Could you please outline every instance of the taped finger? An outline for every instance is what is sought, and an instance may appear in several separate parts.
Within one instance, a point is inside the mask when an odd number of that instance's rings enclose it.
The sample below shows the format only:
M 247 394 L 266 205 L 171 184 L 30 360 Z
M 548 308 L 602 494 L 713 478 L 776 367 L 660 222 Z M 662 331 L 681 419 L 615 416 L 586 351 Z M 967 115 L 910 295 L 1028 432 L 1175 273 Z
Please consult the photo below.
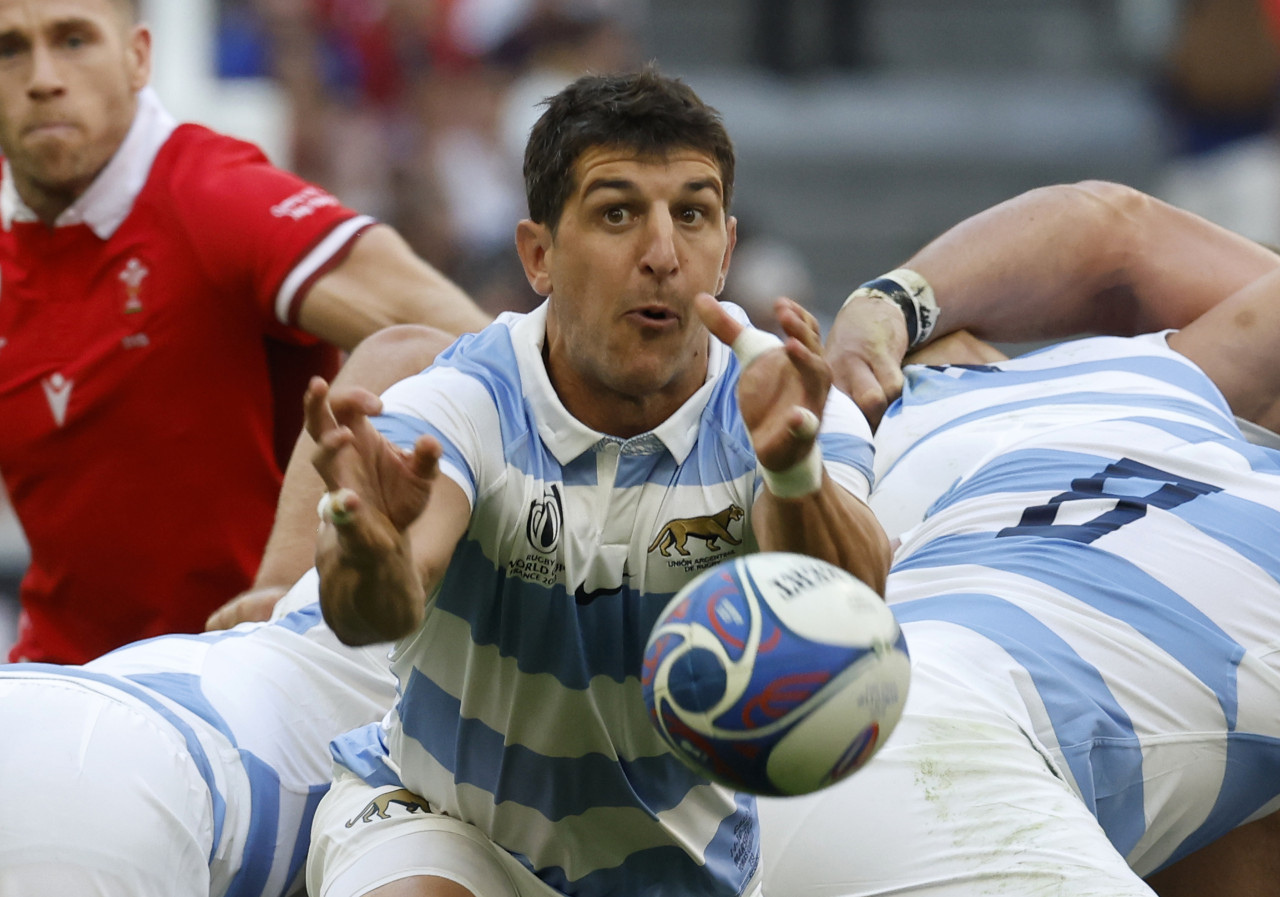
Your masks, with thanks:
M 801 421 L 788 429 L 792 436 L 801 440 L 811 440 L 815 438 L 819 430 L 820 422 L 816 414 L 806 407 L 797 406 L 797 410 L 801 413 Z
M 331 523 L 337 526 L 343 526 L 351 522 L 353 515 L 349 507 L 350 500 L 356 497 L 354 491 L 348 488 L 342 488 L 335 491 L 328 492 L 321 496 L 317 509 L 318 515 L 322 521 Z
M 743 369 L 747 368 L 756 358 L 768 351 L 779 347 L 783 344 L 780 339 L 774 335 L 751 327 L 743 329 L 733 343 L 731 348 Z

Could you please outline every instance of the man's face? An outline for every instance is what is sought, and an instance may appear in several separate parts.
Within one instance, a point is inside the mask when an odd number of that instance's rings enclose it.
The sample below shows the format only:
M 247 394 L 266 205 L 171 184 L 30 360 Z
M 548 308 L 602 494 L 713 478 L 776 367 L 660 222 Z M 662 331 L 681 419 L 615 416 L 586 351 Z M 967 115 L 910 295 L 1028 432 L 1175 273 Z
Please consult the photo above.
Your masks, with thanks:
M 8 159 L 21 195 L 39 214 L 51 206 L 64 208 L 78 197 L 110 159 L 127 133 L 136 109 L 136 92 L 146 84 L 150 65 L 150 36 L 144 27 L 132 25 L 116 0 L 0 0 L 0 147 Z
M 708 334 L 692 308 L 696 293 L 720 291 L 735 238 L 735 222 L 724 213 L 721 173 L 713 158 L 697 150 L 677 150 L 660 159 L 638 159 L 630 150 L 600 146 L 586 151 L 575 164 L 575 188 L 565 206 L 554 238 L 545 226 L 524 222 L 517 239 L 530 281 L 538 293 L 551 296 L 547 327 L 548 368 L 569 410 L 578 412 L 571 400 L 583 396 L 608 404 L 621 398 L 647 402 L 655 397 L 672 412 L 705 380 Z

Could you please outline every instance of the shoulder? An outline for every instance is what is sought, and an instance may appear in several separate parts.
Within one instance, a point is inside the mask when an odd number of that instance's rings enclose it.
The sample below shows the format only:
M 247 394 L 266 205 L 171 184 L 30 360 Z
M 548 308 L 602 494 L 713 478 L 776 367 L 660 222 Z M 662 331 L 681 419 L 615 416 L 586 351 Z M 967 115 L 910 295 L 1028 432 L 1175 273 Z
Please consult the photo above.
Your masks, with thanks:
M 433 368 L 443 371 L 452 371 L 482 384 L 494 396 L 495 404 L 505 404 L 519 398 L 523 393 L 520 355 L 537 350 L 523 345 L 522 323 L 525 316 L 505 312 L 492 323 L 477 333 L 464 334 L 436 358 Z
M 243 213 L 260 212 L 266 217 L 283 221 L 298 221 L 324 210 L 341 209 L 342 205 L 331 193 L 272 163 L 260 149 L 251 143 L 188 122 L 175 130 L 157 157 L 150 184 L 182 207 L 219 212 L 234 209 Z
M 175 128 L 156 157 L 156 170 L 172 177 L 190 178 L 195 181 L 203 181 L 217 176 L 222 172 L 250 166 L 272 166 L 262 151 L 252 143 L 217 132 L 198 124 L 184 123 Z
M 461 411 L 479 412 L 481 405 L 503 406 L 520 395 L 520 378 L 509 328 L 502 323 L 493 323 L 479 332 L 463 334 L 437 355 L 430 366 L 391 385 L 382 394 L 384 414 L 404 413 L 425 416 L 427 407 L 455 406 Z

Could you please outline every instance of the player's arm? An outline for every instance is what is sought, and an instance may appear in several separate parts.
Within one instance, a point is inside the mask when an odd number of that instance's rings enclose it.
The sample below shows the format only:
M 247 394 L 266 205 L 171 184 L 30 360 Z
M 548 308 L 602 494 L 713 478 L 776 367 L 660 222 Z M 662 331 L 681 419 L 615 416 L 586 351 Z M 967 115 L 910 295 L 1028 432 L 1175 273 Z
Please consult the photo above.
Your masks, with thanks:
M 883 594 L 891 556 L 887 538 L 868 506 L 833 480 L 825 469 L 815 442 L 832 383 L 831 370 L 823 355 L 816 320 L 792 301 L 780 300 L 777 306 L 779 322 L 788 338 L 782 346 L 756 353 L 737 341 L 746 329 L 729 315 L 711 295 L 698 295 L 696 311 L 714 336 L 732 347 L 744 365 L 738 386 L 739 406 L 758 460 L 766 472 L 764 489 L 753 507 L 753 528 L 761 550 L 792 551 L 816 557 L 841 566 Z
M 326 486 L 314 466 L 315 444 L 304 428 L 291 455 L 285 474 L 273 526 L 252 588 L 233 598 L 211 615 L 205 626 L 209 629 L 226 629 L 241 622 L 268 619 L 276 603 L 315 562 L 317 528 L 316 505 Z M 454 338 L 448 333 L 419 325 L 398 325 L 381 330 L 364 340 L 353 352 L 334 380 L 334 388 L 358 386 L 378 394 L 402 379 L 425 369 Z
M 296 319 L 301 328 L 349 351 L 377 329 L 396 324 L 413 323 L 428 325 L 455 335 L 483 328 L 491 319 L 456 285 L 415 253 L 392 227 L 383 224 L 373 226 L 357 237 L 344 259 L 315 282 L 303 298 Z
M 999 342 L 1042 340 L 1088 333 L 1124 335 L 1187 325 L 1220 301 L 1257 278 L 1280 267 L 1280 258 L 1264 247 L 1186 211 L 1123 185 L 1094 181 L 1035 189 L 982 212 L 951 228 L 910 258 L 903 266 L 926 281 L 938 311 L 932 330 L 918 325 L 911 334 L 910 312 L 874 290 L 858 291 L 836 317 L 826 343 L 837 386 L 849 393 L 874 422 L 901 389 L 900 363 L 906 352 L 948 332 L 965 329 L 984 339 Z
M 1234 414 L 1273 431 L 1280 431 L 1280 356 L 1275 347 L 1280 334 L 1280 270 L 1247 285 L 1168 338 L 1169 345 L 1195 362 L 1214 382 L 1226 399 Z
M 318 377 L 308 389 L 306 400 L 307 431 L 316 444 L 314 464 L 327 490 L 321 505 L 322 525 L 317 539 L 316 564 L 320 578 L 320 604 L 326 620 L 344 644 L 359 645 L 396 639 L 414 630 L 423 620 L 427 599 L 442 578 L 453 553 L 470 521 L 470 503 L 461 486 L 439 473 L 440 443 L 431 436 L 420 436 L 411 450 L 401 450 L 375 429 L 369 418 L 381 411 L 381 400 L 358 387 L 331 391 Z

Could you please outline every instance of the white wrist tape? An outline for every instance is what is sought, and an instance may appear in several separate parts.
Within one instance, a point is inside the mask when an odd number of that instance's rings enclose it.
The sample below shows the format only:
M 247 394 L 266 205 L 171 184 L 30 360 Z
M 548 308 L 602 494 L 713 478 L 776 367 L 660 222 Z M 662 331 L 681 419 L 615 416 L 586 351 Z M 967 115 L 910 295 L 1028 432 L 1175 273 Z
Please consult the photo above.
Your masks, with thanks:
M 940 313 L 932 288 L 922 275 L 910 269 L 903 268 L 894 270 L 871 281 L 866 282 L 852 292 L 842 305 L 842 309 L 855 299 L 862 297 L 874 297 L 896 304 L 902 312 L 907 327 L 908 347 L 914 349 L 927 341 L 935 329 Z
M 766 486 L 776 497 L 786 499 L 800 498 L 819 491 L 823 482 L 823 457 L 819 445 L 815 442 L 806 456 L 790 468 L 782 471 L 774 471 L 761 467 L 762 477 Z
M 744 370 L 757 358 L 766 352 L 781 346 L 782 342 L 776 335 L 746 326 L 733 343 L 731 348 L 738 360 L 740 365 Z

